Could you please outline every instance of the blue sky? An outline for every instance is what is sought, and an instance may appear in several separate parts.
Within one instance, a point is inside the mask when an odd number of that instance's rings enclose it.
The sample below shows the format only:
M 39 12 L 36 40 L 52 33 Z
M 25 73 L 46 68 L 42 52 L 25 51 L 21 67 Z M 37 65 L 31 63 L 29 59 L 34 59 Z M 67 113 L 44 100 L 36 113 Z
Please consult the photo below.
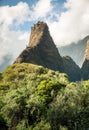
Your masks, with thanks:
M 26 2 L 30 5 L 31 4 L 32 6 L 32 4 L 37 2 L 37 0 L 1 0 L 0 4 L 1 6 L 6 5 L 11 5 L 9 6 L 16 5 L 18 4 L 16 3 L 22 2 Z
M 64 46 L 70 44 L 71 42 L 75 42 L 83 38 L 88 35 L 89 35 L 89 0 L 0 0 L 0 47 L 2 48 L 0 51 L 0 64 L 2 64 L 3 60 L 6 55 L 12 55 L 13 59 L 12 58 L 12 63 L 15 59 L 26 46 L 28 43 L 30 37 L 31 27 L 32 26 L 39 20 L 44 21 L 48 24 L 50 33 L 53 38 L 54 41 L 57 46 Z
M 9 6 L 15 5 L 20 2 L 27 2 L 29 5 L 36 4 L 36 2 L 39 0 L 0 0 L 0 6 L 7 5 L 11 5 Z M 53 0 L 52 3 L 57 4 L 59 3 L 62 4 L 67 0 Z
M 29 8 L 33 8 L 33 6 L 35 6 L 39 0 L 1 0 L 0 2 L 0 6 L 11 6 L 9 7 L 14 6 L 15 6 L 19 3 L 21 2 L 26 3 L 28 4 Z M 28 19 L 27 21 L 24 21 L 24 23 L 18 26 L 19 27 L 11 25 L 10 28 L 12 30 L 17 30 L 26 31 L 30 31 L 30 27 L 34 24 L 32 23 L 36 23 L 39 19 L 40 20 L 44 21 L 45 19 L 44 17 L 39 17 L 39 18 L 32 20 L 31 19 L 28 23 Z M 64 9 L 63 5 L 66 0 L 53 0 L 49 1 L 52 3 L 53 6 L 54 4 L 53 11 L 59 14 L 61 14 L 61 12 L 65 11 L 65 7 Z M 46 20 L 48 16 L 49 17 L 51 18 L 49 19 L 55 21 L 57 20 L 57 19 L 55 15 L 52 16 L 50 17 L 50 11 L 48 14 L 48 15 L 47 17 L 46 15 Z

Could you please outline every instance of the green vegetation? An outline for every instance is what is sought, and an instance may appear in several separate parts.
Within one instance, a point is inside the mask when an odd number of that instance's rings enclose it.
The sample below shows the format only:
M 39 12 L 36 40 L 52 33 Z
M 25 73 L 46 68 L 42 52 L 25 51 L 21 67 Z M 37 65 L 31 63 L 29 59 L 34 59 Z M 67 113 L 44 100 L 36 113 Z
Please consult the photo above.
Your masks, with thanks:
M 41 66 L 40 66 L 24 63 L 20 64 L 15 64 L 10 66 L 1 74 L 0 75 L 0 130 L 88 130 L 89 126 L 89 81 L 85 81 L 74 83 L 70 83 L 66 74 L 64 74 L 50 70 Z

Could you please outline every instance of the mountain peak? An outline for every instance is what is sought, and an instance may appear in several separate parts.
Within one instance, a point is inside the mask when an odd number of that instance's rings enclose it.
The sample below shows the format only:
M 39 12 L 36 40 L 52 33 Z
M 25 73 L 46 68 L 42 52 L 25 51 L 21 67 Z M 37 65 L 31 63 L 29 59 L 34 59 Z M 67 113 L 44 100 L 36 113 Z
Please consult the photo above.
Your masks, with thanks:
M 43 33 L 49 33 L 47 24 L 44 22 L 39 22 L 41 21 L 37 22 L 37 24 L 34 24 L 34 25 L 31 29 L 30 41 L 29 42 L 28 47 L 33 47 L 40 43 L 41 40 L 43 35 L 45 34 Z
M 23 63 L 21 62 L 31 63 L 43 66 L 50 69 L 54 70 L 58 70 L 63 71 L 63 63 L 62 58 L 59 53 L 50 34 L 47 24 L 44 22 L 39 22 L 33 26 L 31 32 L 29 43 L 28 45 L 19 56 L 14 63 Z

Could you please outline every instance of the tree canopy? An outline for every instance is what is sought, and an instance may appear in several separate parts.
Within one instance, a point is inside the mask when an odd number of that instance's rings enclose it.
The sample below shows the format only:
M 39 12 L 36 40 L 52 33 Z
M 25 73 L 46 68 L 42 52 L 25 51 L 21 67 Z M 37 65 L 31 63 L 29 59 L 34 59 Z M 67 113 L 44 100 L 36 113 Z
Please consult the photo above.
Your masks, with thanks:
M 89 81 L 84 81 L 73 83 L 72 83 L 68 80 L 68 76 L 66 74 L 44 68 L 44 67 L 26 63 L 22 63 L 20 64 L 14 64 L 8 67 L 4 72 L 0 74 L 0 129 L 3 130 L 88 130 L 89 126 Z

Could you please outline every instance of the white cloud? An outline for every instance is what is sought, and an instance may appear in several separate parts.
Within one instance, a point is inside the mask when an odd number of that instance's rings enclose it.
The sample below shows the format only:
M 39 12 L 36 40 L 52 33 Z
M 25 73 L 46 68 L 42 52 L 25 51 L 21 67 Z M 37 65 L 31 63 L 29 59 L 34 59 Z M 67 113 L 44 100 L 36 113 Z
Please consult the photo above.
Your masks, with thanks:
M 0 23 L 2 23 L 6 26 L 8 26 L 12 24 L 13 24 L 14 21 L 19 24 L 24 23 L 22 22 L 27 21 L 28 16 L 29 18 L 30 10 L 28 4 L 24 2 L 25 3 L 21 2 L 19 3 L 15 6 L 4 6 L 0 7 Z
M 28 39 L 29 37 L 27 32 L 25 33 L 18 30 L 19 31 L 14 31 L 9 28 L 10 26 L 14 26 L 14 27 L 25 22 L 28 18 L 30 13 L 29 7 L 27 3 L 19 2 L 21 3 L 19 3 L 15 6 L 4 6 L 0 7 L 0 48 L 1 46 L 0 55 L 0 66 L 3 62 L 3 58 L 7 55 L 12 55 L 13 59 L 11 60 L 14 61 L 15 59 L 23 49 L 23 47 L 24 49 L 26 45 L 28 41 Z
M 56 44 L 59 46 L 65 45 L 70 43 L 73 42 L 74 42 L 86 36 L 87 35 L 89 35 L 89 0 L 67 0 L 67 1 L 64 5 L 64 6 L 67 10 L 66 12 L 62 12 L 60 17 L 59 17 L 57 22 L 48 22 L 50 29 L 52 35 Z
M 24 33 L 17 38 L 20 40 L 24 40 L 28 39 L 29 35 L 29 32 L 26 32 Z
M 46 17 L 47 14 L 52 10 L 53 6 L 51 3 L 52 0 L 40 0 L 35 4 L 37 5 L 33 6 L 33 11 L 32 16 L 33 20 L 35 18 L 36 19 L 42 17 Z
M 2 64 L 3 60 L 3 58 L 7 55 L 12 55 L 11 59 L 13 56 L 12 63 L 15 59 L 24 48 L 25 48 L 28 41 L 28 38 L 26 37 L 22 37 L 25 36 L 27 33 L 26 34 L 19 31 L 18 32 L 9 30 L 7 27 L 6 29 L 2 27 L 0 29 L 0 35 L 1 33 L 0 38 L 0 48 L 1 46 L 0 55 L 0 64 Z

